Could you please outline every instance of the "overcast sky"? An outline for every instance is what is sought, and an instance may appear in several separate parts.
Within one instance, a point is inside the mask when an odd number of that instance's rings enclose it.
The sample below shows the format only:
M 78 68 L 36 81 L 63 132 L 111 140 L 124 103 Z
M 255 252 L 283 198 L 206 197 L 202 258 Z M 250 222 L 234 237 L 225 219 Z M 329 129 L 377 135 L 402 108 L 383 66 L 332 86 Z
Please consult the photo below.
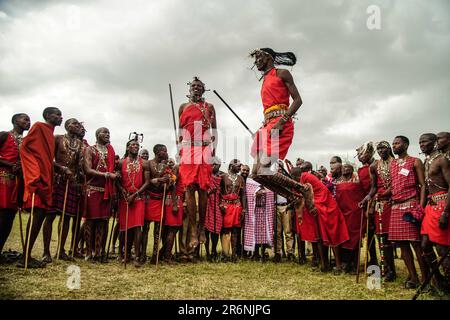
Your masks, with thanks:
M 144 133 L 144 146 L 150 149 L 156 143 L 165 143 L 174 152 L 174 137 L 168 85 L 172 83 L 176 112 L 181 103 L 186 102 L 187 84 L 194 76 L 199 76 L 211 91 L 206 93 L 206 99 L 215 105 L 219 130 L 218 155 L 227 163 L 236 156 L 244 162 L 251 161 L 248 154 L 249 136 L 247 132 L 212 92 L 216 89 L 255 132 L 263 118 L 259 83 L 254 72 L 249 70 L 253 63 L 247 54 L 257 47 L 270 47 L 277 51 L 293 51 L 299 62 L 290 70 L 304 102 L 295 125 L 295 137 L 287 158 L 293 160 L 299 156 L 318 165 L 327 164 L 333 154 L 353 159 L 356 147 L 367 141 L 393 140 L 394 135 L 404 134 L 411 139 L 410 154 L 418 156 L 418 136 L 425 132 L 450 131 L 449 78 L 450 64 L 449 1 L 403 1 L 359 0 L 301 1 L 239 0 L 217 1 L 192 0 L 80 1 L 0 1 L 0 130 L 9 130 L 12 113 L 27 112 L 33 121 L 42 121 L 42 110 L 48 106 L 60 107 L 66 120 L 73 117 L 85 122 L 89 144 L 95 142 L 94 131 L 103 126 L 110 128 L 112 144 L 121 155 L 130 132 Z M 380 29 L 368 30 L 367 21 L 373 22 L 373 11 L 366 13 L 370 4 L 380 8 Z M 55 129 L 58 134 L 64 133 L 63 127 Z

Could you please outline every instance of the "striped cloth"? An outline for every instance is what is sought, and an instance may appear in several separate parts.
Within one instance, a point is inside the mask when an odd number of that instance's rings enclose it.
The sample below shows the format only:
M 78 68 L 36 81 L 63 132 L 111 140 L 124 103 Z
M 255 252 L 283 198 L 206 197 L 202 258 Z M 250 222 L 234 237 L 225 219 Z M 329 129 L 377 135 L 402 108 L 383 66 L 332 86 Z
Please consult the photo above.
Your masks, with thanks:
M 223 221 L 223 217 L 219 207 L 221 199 L 220 196 L 220 184 L 223 177 L 212 175 L 211 182 L 210 191 L 212 188 L 216 188 L 216 191 L 212 193 L 208 196 L 207 208 L 205 220 L 205 227 L 208 231 L 213 233 L 220 234 L 222 227 Z
M 273 247 L 273 223 L 275 206 L 274 201 L 274 193 L 266 188 L 266 195 L 261 198 L 261 203 L 256 204 L 256 192 L 261 189 L 261 185 L 249 178 L 247 178 L 246 185 L 246 190 L 248 211 L 245 217 L 244 234 L 244 250 L 249 251 L 255 251 L 255 244 L 267 244 Z

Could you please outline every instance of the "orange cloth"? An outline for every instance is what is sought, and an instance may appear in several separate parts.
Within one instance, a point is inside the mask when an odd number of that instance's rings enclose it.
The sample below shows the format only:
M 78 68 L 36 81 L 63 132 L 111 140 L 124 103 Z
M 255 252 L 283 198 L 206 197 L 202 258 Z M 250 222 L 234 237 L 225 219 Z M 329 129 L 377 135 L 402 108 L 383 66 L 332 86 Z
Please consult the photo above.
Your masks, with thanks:
M 24 208 L 31 207 L 32 194 L 36 192 L 35 201 L 35 206 L 46 209 L 52 206 L 53 169 L 53 162 L 55 154 L 55 150 L 54 127 L 46 123 L 40 122 L 36 122 L 32 127 L 26 137 L 24 138 L 20 148 L 20 155 L 24 180 Z

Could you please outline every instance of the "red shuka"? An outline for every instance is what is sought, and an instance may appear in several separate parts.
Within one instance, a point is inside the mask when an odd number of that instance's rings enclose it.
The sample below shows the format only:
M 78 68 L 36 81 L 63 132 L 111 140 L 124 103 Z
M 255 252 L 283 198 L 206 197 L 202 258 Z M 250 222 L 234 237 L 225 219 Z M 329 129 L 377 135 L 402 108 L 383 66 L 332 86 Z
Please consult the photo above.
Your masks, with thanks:
M 225 201 L 224 205 L 225 209 L 225 214 L 223 218 L 223 228 L 240 227 L 241 225 L 241 216 L 243 208 L 242 207 L 240 202 L 236 203 L 226 203 Z M 223 200 L 232 201 L 238 200 L 239 199 L 239 195 L 234 193 L 229 194 L 221 196 Z
M 46 209 L 50 208 L 52 204 L 53 170 L 53 163 L 55 151 L 54 127 L 46 123 L 40 122 L 36 122 L 31 128 L 26 137 L 24 138 L 20 148 L 20 155 L 24 180 L 24 208 L 30 208 L 32 204 L 32 194 L 35 193 L 35 207 Z
M 358 169 L 358 176 L 361 184 L 366 195 L 370 192 L 371 188 L 371 179 L 370 174 L 369 165 L 363 165 L 362 167 Z
M 445 208 L 447 199 L 447 191 L 440 191 L 429 196 L 429 198 L 439 196 L 441 196 L 439 200 L 435 202 L 429 202 L 425 209 L 425 215 L 421 227 L 421 234 L 427 234 L 431 242 L 441 245 L 446 246 L 450 246 L 450 224 L 448 224 L 446 229 L 441 229 L 439 226 L 439 220 L 441 215 Z
M 12 209 L 16 210 L 18 206 L 18 202 L 17 195 L 18 197 L 17 189 L 18 185 L 17 180 L 17 176 L 11 172 L 11 167 L 0 167 L 0 209 Z M 19 152 L 18 145 L 12 134 L 9 132 L 6 140 L 0 148 L 0 159 L 7 161 L 14 164 L 18 162 L 19 156 Z
M 300 182 L 303 184 L 308 183 L 312 185 L 314 196 L 314 204 L 318 211 L 318 216 L 320 232 L 324 245 L 329 246 L 336 246 L 350 239 L 344 217 L 331 193 L 327 188 L 317 177 L 310 173 L 305 172 L 301 174 Z M 315 217 L 311 215 L 306 208 L 304 211 L 302 224 L 298 225 L 297 231 L 301 236 L 302 240 L 312 242 L 317 242 L 318 240 L 317 228 L 316 224 Z
M 171 192 L 166 195 L 165 208 L 163 220 L 164 222 L 164 226 L 173 226 L 178 227 L 183 224 L 183 204 L 184 186 L 178 181 L 175 186 L 176 190 L 176 195 L 177 199 L 173 200 Z M 176 203 L 178 210 L 176 214 L 174 214 L 173 209 L 174 201 Z
M 107 179 L 102 176 L 95 176 L 87 180 L 88 187 L 87 194 L 87 207 L 85 211 L 85 215 L 86 219 L 107 219 L 110 215 L 110 197 L 115 193 L 111 179 Z M 107 172 L 114 173 L 114 167 L 115 151 L 111 145 L 107 145 L 108 154 L 105 163 L 101 162 L 99 152 L 95 146 L 91 146 L 92 150 L 92 169 L 102 172 Z M 104 191 L 90 190 L 89 186 L 104 188 Z
M 181 163 L 179 169 L 179 175 L 185 186 L 193 184 L 198 184 L 201 189 L 207 190 L 209 186 L 212 169 L 211 161 L 212 151 L 210 145 L 200 145 L 204 142 L 208 142 L 211 139 L 209 130 L 212 114 L 206 102 L 201 102 L 197 104 L 192 103 L 185 106 L 179 120 L 179 124 L 183 134 L 183 142 L 187 144 L 181 147 Z M 192 141 L 196 145 L 189 145 Z
M 255 157 L 259 151 L 263 151 L 266 155 L 270 156 L 278 153 L 278 158 L 283 159 L 286 157 L 289 148 L 292 143 L 294 132 L 294 125 L 291 119 L 285 123 L 283 129 L 277 138 L 270 137 L 270 132 L 273 126 L 277 123 L 281 116 L 279 116 L 271 119 L 258 130 L 255 136 L 251 150 L 252 157 Z M 275 67 L 265 75 L 261 90 L 261 95 L 264 111 L 273 106 L 282 104 L 289 107 L 289 102 L 290 94 L 284 82 L 277 75 L 277 69 Z
M 144 225 L 145 200 L 141 197 L 136 197 L 133 203 L 128 206 L 128 218 L 126 217 L 127 207 L 126 199 L 124 199 L 123 194 L 119 201 L 119 217 L 120 231 L 125 231 L 125 230 Z M 144 183 L 142 160 L 138 158 L 138 164 L 139 166 L 137 172 L 128 172 L 127 167 L 129 160 L 128 156 L 122 163 L 121 173 L 122 177 L 121 180 L 122 186 L 128 194 L 132 194 L 139 190 L 139 189 Z
M 356 174 L 350 181 L 344 182 L 336 182 L 336 200 L 345 218 L 350 240 L 342 244 L 342 248 L 354 250 L 358 248 L 360 238 L 361 218 L 363 211 L 357 204 L 362 201 L 365 196 L 363 188 Z

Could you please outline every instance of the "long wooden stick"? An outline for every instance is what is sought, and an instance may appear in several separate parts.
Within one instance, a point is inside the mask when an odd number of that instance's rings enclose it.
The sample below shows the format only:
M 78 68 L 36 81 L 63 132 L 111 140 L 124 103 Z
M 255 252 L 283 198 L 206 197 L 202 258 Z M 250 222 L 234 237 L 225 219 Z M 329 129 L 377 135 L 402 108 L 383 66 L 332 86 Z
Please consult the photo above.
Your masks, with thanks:
M 357 258 L 356 283 L 359 283 L 360 262 L 360 256 L 362 237 L 362 233 L 364 217 L 364 212 L 361 212 L 360 232 L 360 237 L 359 237 Z M 371 201 L 369 201 L 367 205 L 367 215 L 371 202 Z
M 364 272 L 366 279 L 367 277 L 367 266 L 368 262 L 369 246 L 372 244 L 370 243 L 369 242 L 369 217 L 367 214 L 366 231 L 366 247 L 364 259 Z M 367 209 L 368 212 L 369 208 L 369 206 Z
M 125 197 L 126 205 L 126 219 L 125 230 L 125 234 L 124 255 L 125 256 L 124 261 L 124 268 L 126 269 L 128 255 L 127 248 L 128 250 L 127 245 L 128 227 L 128 223 L 129 205 L 127 200 Z
M 30 215 L 30 226 L 28 232 L 26 249 L 25 256 L 25 271 L 27 271 L 28 265 L 29 252 L 30 238 L 32 229 L 33 221 L 34 207 L 35 197 L 35 193 L 33 193 L 32 196 L 32 205 Z
M 109 258 L 109 254 L 112 241 L 112 240 L 114 236 L 114 232 L 115 224 L 117 217 L 117 211 L 114 212 L 114 213 L 112 229 L 111 230 L 108 246 L 107 251 L 106 257 L 107 259 Z
M 60 220 L 60 228 L 58 240 L 57 251 L 57 255 L 56 260 L 59 260 L 61 245 L 62 232 L 64 227 L 64 219 L 67 201 L 68 190 L 69 184 L 69 180 L 67 179 L 66 183 L 64 199 L 63 208 L 62 214 Z
M 159 234 L 157 242 L 157 248 L 156 246 L 157 251 L 156 262 L 156 272 L 158 268 L 159 256 L 159 244 L 161 236 L 162 230 L 163 219 L 165 202 L 166 190 L 166 184 L 164 184 L 163 197 L 161 212 L 160 225 L 159 230 Z
M 20 232 L 22 248 L 22 252 L 25 248 L 25 243 L 23 231 L 22 211 L 22 207 L 20 207 L 18 208 L 19 216 L 19 220 Z M 19 183 L 18 178 L 16 175 L 15 180 L 16 186 L 14 187 L 18 189 Z
M 77 236 L 79 224 L 78 223 L 80 212 L 80 206 L 78 203 L 77 213 L 75 221 L 72 223 L 75 224 L 75 230 L 73 235 L 72 233 L 72 240 L 71 251 L 71 255 L 72 259 L 74 259 L 75 245 L 76 247 L 77 240 Z

